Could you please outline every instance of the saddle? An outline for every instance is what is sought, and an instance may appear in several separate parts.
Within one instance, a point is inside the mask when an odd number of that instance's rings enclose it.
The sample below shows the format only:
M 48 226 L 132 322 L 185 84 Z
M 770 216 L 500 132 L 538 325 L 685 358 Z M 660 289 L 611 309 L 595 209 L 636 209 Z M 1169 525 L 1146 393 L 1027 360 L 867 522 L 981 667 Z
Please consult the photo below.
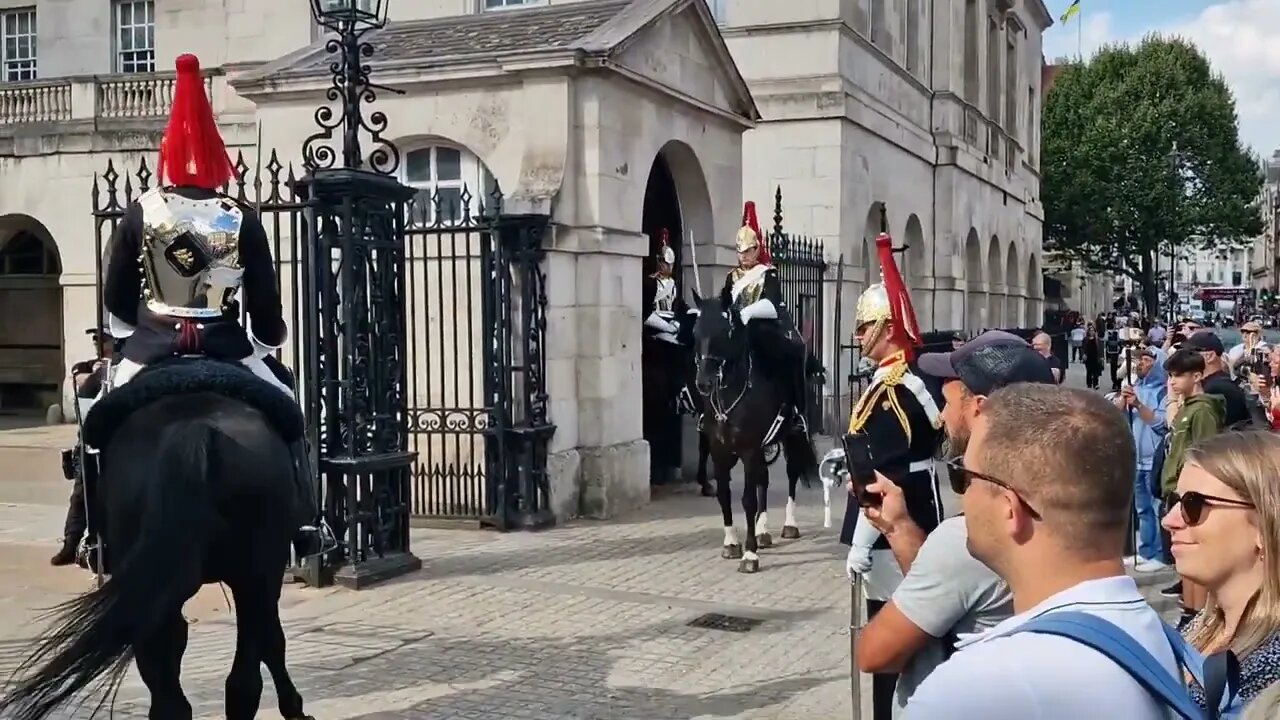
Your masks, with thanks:
M 171 396 L 211 393 L 242 402 L 258 410 L 286 443 L 292 444 L 303 437 L 305 422 L 298 404 L 275 387 L 257 377 L 253 372 L 239 363 L 220 361 L 202 357 L 167 359 L 147 366 L 126 384 L 112 390 L 97 402 L 83 422 L 82 436 L 86 445 L 97 448 L 105 448 L 115 432 L 134 411 Z

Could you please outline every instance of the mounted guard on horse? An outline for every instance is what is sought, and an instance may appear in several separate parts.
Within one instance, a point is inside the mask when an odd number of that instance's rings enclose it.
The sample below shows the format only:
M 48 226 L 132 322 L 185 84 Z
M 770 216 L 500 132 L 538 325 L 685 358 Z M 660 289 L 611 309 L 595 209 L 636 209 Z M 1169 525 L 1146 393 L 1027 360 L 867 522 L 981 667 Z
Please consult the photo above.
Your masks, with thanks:
M 224 583 L 233 596 L 239 633 L 235 659 L 226 683 L 225 718 L 247 720 L 257 716 L 262 694 L 261 666 L 265 664 L 275 684 L 280 713 L 288 720 L 310 720 L 286 667 L 279 599 L 291 541 L 302 555 L 317 549 L 323 524 L 316 509 L 315 486 L 304 445 L 304 419 L 290 388 L 267 367 L 267 354 L 284 343 L 286 334 L 267 237 L 257 213 L 217 190 L 236 176 L 211 111 L 197 58 L 179 56 L 171 117 L 160 148 L 159 186 L 129 204 L 107 250 L 104 302 L 111 335 L 124 341 L 122 358 L 109 374 L 109 391 L 98 398 L 80 426 L 83 445 L 97 449 L 98 481 L 89 501 L 90 523 L 105 537 L 97 560 L 108 576 L 96 589 L 60 606 L 0 697 L 0 716 L 24 720 L 46 718 L 93 685 L 94 700 L 112 697 L 131 658 L 151 695 L 150 718 L 191 720 L 194 710 L 181 689 L 180 669 L 189 634 L 182 606 L 206 583 Z M 240 325 L 237 296 L 243 292 L 249 326 Z
M 642 352 L 642 368 L 645 398 L 644 403 L 644 436 L 650 443 L 652 480 L 659 484 L 666 483 L 681 464 L 680 411 L 692 412 L 687 385 L 691 378 L 692 359 L 691 338 L 692 323 L 689 317 L 689 309 L 680 294 L 674 273 L 676 259 L 668 230 L 662 228 L 657 233 L 658 250 L 653 259 L 655 271 L 644 278 L 644 292 Z

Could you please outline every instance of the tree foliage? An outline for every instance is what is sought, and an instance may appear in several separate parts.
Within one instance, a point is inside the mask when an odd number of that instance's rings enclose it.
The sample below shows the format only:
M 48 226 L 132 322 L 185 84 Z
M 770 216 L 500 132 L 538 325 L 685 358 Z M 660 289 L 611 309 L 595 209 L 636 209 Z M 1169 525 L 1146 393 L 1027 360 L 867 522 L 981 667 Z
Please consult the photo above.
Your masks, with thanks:
M 1141 284 L 1149 308 L 1156 307 L 1156 256 L 1175 247 L 1180 253 L 1200 247 L 1235 248 L 1262 231 L 1257 201 L 1261 187 L 1258 160 L 1239 138 L 1235 101 L 1226 83 L 1194 45 L 1184 39 L 1149 36 L 1136 46 L 1120 45 L 1104 48 L 1086 64 L 1068 65 L 1059 72 L 1043 110 L 1042 161 L 1046 248 L 1072 264 L 1090 272 L 1124 274 Z

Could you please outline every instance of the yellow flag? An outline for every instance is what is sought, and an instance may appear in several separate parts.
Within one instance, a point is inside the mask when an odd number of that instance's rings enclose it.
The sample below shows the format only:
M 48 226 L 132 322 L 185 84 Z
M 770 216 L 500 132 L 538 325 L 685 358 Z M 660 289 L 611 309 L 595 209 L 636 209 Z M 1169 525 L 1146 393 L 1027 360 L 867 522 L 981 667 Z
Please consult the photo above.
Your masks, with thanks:
M 1060 17 L 1060 22 L 1065 24 L 1080 12 L 1080 4 L 1081 0 L 1074 0 L 1072 3 Z

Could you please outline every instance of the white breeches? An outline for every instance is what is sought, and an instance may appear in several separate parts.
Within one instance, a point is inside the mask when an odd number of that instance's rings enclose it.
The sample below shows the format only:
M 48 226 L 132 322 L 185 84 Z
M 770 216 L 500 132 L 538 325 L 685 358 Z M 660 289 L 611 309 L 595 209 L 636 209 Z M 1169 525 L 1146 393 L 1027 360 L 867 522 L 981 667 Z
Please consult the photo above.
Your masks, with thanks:
M 262 359 L 254 354 L 239 361 L 252 371 L 256 376 L 277 388 L 291 399 L 296 400 L 294 392 L 274 375 Z M 146 366 L 125 358 L 120 361 L 113 370 L 111 386 L 115 388 L 124 385 Z

